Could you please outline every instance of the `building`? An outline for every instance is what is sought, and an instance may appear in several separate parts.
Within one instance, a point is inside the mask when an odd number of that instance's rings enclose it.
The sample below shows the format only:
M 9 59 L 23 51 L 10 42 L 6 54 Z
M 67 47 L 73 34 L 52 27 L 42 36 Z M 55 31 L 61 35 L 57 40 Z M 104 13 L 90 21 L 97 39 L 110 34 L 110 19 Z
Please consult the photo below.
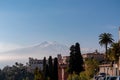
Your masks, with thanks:
M 99 73 L 106 73 L 108 75 L 114 76 L 118 76 L 119 74 L 119 70 L 120 72 L 118 65 L 119 64 L 101 64 L 103 65 L 99 65 Z
M 112 76 L 119 76 L 120 74 L 120 56 L 119 58 L 119 62 L 118 63 L 114 63 L 106 64 L 99 65 L 99 73 L 105 73 Z
M 69 62 L 69 56 L 61 56 L 61 54 L 58 54 L 58 77 L 59 79 L 57 80 L 67 80 L 68 74 L 66 70 L 68 68 Z M 87 58 L 91 59 L 92 58 L 96 59 L 96 60 L 100 61 L 104 60 L 104 54 L 98 53 L 100 52 L 94 51 L 96 52 L 90 53 L 82 54 L 83 59 L 85 60 Z
M 91 59 L 92 58 L 98 61 L 100 61 L 104 60 L 105 55 L 103 53 L 99 53 L 96 49 L 96 51 L 92 53 L 88 53 L 82 54 L 82 56 L 84 60 L 87 59 Z
M 99 73 L 106 73 L 108 75 L 112 75 L 112 77 L 114 73 L 113 72 L 113 68 L 111 64 L 101 64 L 103 65 L 99 65 Z
M 34 71 L 35 68 L 39 68 L 41 71 L 43 68 L 43 60 L 35 59 L 30 57 L 29 60 L 29 69 L 30 71 Z
M 62 58 L 61 54 L 58 54 L 58 80 L 67 80 L 68 74 L 66 70 L 68 67 L 69 56 L 63 56 Z

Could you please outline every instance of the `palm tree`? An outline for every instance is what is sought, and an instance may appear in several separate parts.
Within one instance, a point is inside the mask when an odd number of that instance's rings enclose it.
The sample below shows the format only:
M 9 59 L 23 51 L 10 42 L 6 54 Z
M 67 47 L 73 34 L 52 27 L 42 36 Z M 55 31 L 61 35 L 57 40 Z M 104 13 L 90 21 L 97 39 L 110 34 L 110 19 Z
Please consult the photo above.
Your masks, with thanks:
M 105 48 L 106 53 L 105 51 L 106 55 L 106 59 L 107 57 L 107 50 L 108 44 L 112 44 L 114 40 L 112 37 L 112 34 L 108 33 L 103 33 L 99 35 L 99 43 L 102 47 L 104 44 Z
M 112 54 L 115 61 L 118 62 L 119 61 L 120 51 L 120 44 L 118 43 L 113 43 L 111 46 L 111 52 L 112 50 L 111 54 Z

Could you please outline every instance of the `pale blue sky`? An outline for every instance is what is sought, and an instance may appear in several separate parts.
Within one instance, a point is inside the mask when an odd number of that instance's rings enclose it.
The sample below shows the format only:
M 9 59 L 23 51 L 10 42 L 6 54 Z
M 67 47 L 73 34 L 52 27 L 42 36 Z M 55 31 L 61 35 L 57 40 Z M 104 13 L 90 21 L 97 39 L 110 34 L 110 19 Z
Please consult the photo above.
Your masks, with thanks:
M 99 46 L 98 41 L 98 37 L 100 33 L 107 32 L 113 34 L 113 37 L 116 41 L 118 38 L 118 28 L 120 25 L 120 0 L 0 0 L 0 43 L 9 43 L 21 45 L 28 45 L 45 41 L 56 41 L 63 44 L 70 45 L 74 44 L 75 42 L 79 42 L 81 45 L 81 47 L 92 48 L 98 48 Z

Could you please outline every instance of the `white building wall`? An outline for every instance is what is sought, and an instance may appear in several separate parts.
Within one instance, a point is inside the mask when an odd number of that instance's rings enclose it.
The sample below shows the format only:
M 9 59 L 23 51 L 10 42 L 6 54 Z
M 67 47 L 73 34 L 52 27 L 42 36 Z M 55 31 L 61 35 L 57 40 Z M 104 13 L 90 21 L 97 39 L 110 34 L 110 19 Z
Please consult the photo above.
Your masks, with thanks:
M 29 58 L 29 68 L 33 70 L 37 67 L 38 68 L 41 70 L 43 70 L 43 60 L 33 59 L 34 58 Z

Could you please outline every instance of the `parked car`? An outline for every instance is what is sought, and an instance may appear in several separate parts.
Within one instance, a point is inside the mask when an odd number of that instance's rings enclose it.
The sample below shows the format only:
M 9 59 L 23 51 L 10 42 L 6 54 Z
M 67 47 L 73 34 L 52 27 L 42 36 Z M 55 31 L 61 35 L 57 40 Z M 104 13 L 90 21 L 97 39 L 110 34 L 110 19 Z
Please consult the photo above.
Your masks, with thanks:
M 119 77 L 118 75 L 116 80 L 120 80 L 120 75 Z
M 102 80 L 117 80 L 117 76 L 107 76 Z M 119 80 L 119 79 L 118 78 L 118 80 Z
M 98 76 L 100 76 L 105 77 L 106 75 L 106 73 L 99 73 Z
M 104 80 L 104 79 L 106 75 L 106 73 L 99 73 L 99 74 L 95 76 L 95 80 Z

